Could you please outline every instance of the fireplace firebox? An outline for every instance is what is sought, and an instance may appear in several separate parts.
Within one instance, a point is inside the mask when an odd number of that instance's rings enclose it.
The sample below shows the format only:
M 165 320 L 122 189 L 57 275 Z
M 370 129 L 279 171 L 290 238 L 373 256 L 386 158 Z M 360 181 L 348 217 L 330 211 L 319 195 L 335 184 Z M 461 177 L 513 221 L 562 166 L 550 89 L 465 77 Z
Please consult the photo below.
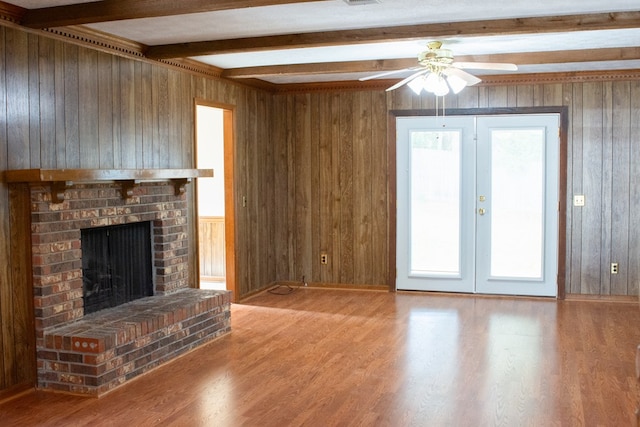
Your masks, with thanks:
M 82 270 L 83 276 L 83 296 L 84 314 L 93 313 L 100 310 L 117 306 L 147 296 L 152 296 L 154 292 L 152 272 L 151 223 L 147 221 L 137 223 L 85 229 L 81 230 Z

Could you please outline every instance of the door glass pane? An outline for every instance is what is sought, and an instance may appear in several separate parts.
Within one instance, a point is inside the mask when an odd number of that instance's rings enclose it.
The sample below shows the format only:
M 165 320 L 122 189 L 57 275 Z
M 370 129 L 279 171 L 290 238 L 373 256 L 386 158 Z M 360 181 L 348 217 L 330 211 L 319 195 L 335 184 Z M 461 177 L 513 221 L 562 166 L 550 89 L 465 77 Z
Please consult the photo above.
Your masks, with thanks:
M 411 153 L 410 158 L 410 275 L 426 275 L 431 274 L 460 275 L 460 148 L 461 132 L 457 130 L 445 131 L 412 131 L 410 138 Z
M 543 259 L 544 165 L 545 135 L 544 129 L 501 129 L 491 131 L 491 260 L 490 276 L 495 277 L 507 277 L 537 279 L 542 279 Z

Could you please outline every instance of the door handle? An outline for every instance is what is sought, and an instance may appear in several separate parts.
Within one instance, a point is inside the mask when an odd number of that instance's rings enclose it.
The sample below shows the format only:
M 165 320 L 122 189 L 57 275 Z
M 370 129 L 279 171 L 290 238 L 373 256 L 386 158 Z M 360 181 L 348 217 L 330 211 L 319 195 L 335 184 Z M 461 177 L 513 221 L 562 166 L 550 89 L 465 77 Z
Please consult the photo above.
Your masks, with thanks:
M 485 208 L 479 208 L 478 211 L 479 215 L 484 215 L 486 212 Z

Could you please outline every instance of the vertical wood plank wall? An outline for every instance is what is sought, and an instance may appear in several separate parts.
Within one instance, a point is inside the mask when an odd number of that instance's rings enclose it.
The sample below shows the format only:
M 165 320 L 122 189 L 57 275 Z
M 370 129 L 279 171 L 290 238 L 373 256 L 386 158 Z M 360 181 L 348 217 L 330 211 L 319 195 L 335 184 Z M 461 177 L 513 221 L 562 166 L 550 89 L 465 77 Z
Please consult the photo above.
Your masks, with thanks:
M 433 96 L 415 96 L 407 87 L 388 94 L 376 91 L 364 92 L 289 94 L 277 95 L 273 145 L 277 153 L 275 185 L 280 204 L 276 222 L 277 277 L 282 280 L 298 281 L 304 275 L 309 281 L 371 285 L 385 284 L 389 267 L 387 257 L 389 246 L 388 235 L 387 140 L 386 125 L 388 110 L 417 109 L 435 109 Z M 446 108 L 483 108 L 567 106 L 569 110 L 566 257 L 566 294 L 637 295 L 640 276 L 640 234 L 637 230 L 640 220 L 640 188 L 633 183 L 640 181 L 640 81 L 601 82 L 472 87 L 446 99 Z M 583 208 L 573 207 L 572 194 L 585 194 L 587 203 Z M 610 262 L 619 262 L 619 275 L 610 274 Z M 322 252 L 328 253 L 329 263 L 323 266 L 319 259 Z
M 225 222 L 224 217 L 207 217 L 202 216 L 198 217 L 199 229 L 198 237 L 199 241 L 200 277 L 209 280 L 224 280 L 225 276 Z
M 275 174 L 273 152 L 269 147 L 271 94 L 157 65 L 125 58 L 32 34 L 13 28 L 0 26 L 0 165 L 0 176 L 9 169 L 46 168 L 193 168 L 194 133 L 194 99 L 198 98 L 235 106 L 237 192 L 247 197 L 247 207 L 236 210 L 238 287 L 240 295 L 276 280 L 275 269 L 257 251 L 269 247 L 275 236 L 268 224 L 272 220 L 275 202 L 271 183 Z M 0 183 L 0 259 L 4 260 L 0 265 L 0 390 L 26 383 L 33 383 L 36 368 L 20 361 L 34 331 L 29 320 L 32 296 L 21 278 L 25 273 L 22 268 L 11 268 L 9 261 L 20 248 L 30 244 L 29 231 L 10 226 L 9 189 L 3 178 Z M 193 187 L 189 186 L 186 196 L 193 200 Z M 196 277 L 194 255 L 191 277 Z M 195 255 L 195 241 L 190 252 Z

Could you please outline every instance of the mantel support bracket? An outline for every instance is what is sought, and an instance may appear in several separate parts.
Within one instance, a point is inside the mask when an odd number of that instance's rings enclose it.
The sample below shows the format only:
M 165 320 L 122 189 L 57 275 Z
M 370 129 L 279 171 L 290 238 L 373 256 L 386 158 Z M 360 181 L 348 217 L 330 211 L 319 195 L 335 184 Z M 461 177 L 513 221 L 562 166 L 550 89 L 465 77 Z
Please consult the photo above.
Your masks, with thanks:
M 172 181 L 175 189 L 175 196 L 179 196 L 185 193 L 186 191 L 186 184 L 190 183 L 191 182 L 191 178 L 181 178 L 177 179 L 173 179 Z
M 73 181 L 54 181 L 50 183 L 52 203 L 60 203 L 64 202 L 65 198 L 65 191 L 73 186 Z
M 140 180 L 122 180 L 121 182 L 120 180 L 121 188 L 121 195 L 123 199 L 128 199 L 132 197 L 133 197 L 133 191 L 135 187 L 136 186 L 140 184 Z

